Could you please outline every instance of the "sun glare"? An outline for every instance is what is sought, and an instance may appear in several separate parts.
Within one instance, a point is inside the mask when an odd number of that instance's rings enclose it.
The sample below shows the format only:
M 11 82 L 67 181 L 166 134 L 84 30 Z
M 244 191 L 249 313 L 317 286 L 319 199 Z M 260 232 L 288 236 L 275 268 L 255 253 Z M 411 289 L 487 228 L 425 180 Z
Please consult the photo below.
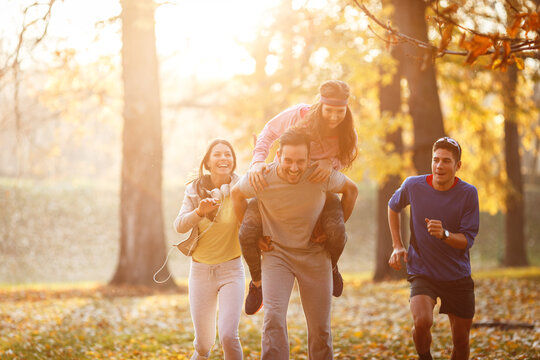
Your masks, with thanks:
M 172 0 L 157 6 L 155 15 L 156 23 L 156 40 L 158 53 L 161 59 L 185 75 L 193 74 L 200 79 L 218 79 L 229 78 L 237 74 L 251 73 L 254 69 L 254 63 L 242 43 L 252 41 L 257 35 L 258 27 L 263 22 L 268 9 L 276 4 L 278 0 L 266 1 L 234 0 L 223 1 L 219 0 L 196 1 Z M 121 13 L 120 1 L 102 0 L 87 1 L 83 0 L 72 0 L 55 3 L 48 35 L 57 40 L 57 45 L 61 48 L 71 48 L 78 51 L 78 59 L 87 63 L 104 54 L 119 54 L 121 47 L 121 38 L 117 27 L 97 24 L 101 22 L 106 24 Z M 0 28 L 5 33 L 21 20 L 15 16 L 31 1 L 20 3 L 8 1 L 9 11 L 0 16 L 3 24 Z M 12 25 L 7 25 L 11 21 Z
M 256 37 L 259 24 L 263 21 L 266 9 L 273 5 L 271 1 L 255 1 L 237 0 L 223 1 L 181 1 L 174 3 L 161 5 L 156 12 L 156 32 L 158 52 L 163 56 L 176 63 L 177 67 L 200 78 L 210 78 L 214 79 L 227 78 L 237 74 L 244 74 L 252 72 L 255 65 L 246 50 L 242 47 L 241 43 L 251 41 Z

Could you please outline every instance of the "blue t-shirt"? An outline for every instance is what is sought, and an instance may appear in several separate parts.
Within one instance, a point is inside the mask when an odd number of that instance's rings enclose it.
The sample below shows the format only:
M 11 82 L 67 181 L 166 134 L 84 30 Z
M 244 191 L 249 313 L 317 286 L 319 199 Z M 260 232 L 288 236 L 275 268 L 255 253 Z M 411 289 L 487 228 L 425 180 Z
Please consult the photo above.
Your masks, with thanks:
M 407 271 L 409 275 L 422 275 L 432 279 L 445 281 L 459 279 L 471 275 L 469 251 L 479 230 L 479 206 L 477 190 L 474 186 L 458 179 L 456 184 L 450 189 L 446 191 L 439 191 L 433 188 L 427 181 L 428 175 L 408 177 L 390 199 L 388 205 L 394 211 L 399 212 L 407 205 L 411 204 L 411 218 L 410 222 L 411 234 L 410 245 L 408 251 Z M 461 233 L 465 235 L 468 243 L 466 249 L 456 249 L 428 233 L 425 218 L 442 221 L 443 228 L 453 233 Z

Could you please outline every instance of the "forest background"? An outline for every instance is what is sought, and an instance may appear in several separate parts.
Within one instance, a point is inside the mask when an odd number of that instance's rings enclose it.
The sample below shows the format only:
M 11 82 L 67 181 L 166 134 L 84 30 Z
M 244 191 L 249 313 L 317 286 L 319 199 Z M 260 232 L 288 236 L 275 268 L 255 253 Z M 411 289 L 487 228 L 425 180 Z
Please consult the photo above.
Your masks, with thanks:
M 392 175 L 397 177 L 389 196 L 406 176 L 429 172 L 429 156 L 419 171 L 415 168 L 415 156 L 435 141 L 427 129 L 418 134 L 411 113 L 415 106 L 425 113 L 440 103 L 440 113 L 426 114 L 428 127 L 440 120 L 444 130 L 431 133 L 456 137 L 463 147 L 463 166 L 458 175 L 479 189 L 482 216 L 481 229 L 471 253 L 474 267 L 492 267 L 506 263 L 506 252 L 519 251 L 519 233 L 523 234 L 522 247 L 524 252 L 513 265 L 540 264 L 540 212 L 534 210 L 540 202 L 539 146 L 540 128 L 539 108 L 540 96 L 538 50 L 520 55 L 516 74 L 515 107 L 511 116 L 505 108 L 505 94 L 512 93 L 502 80 L 510 71 L 493 70 L 493 56 L 481 56 L 470 66 L 464 56 L 448 55 L 427 61 L 425 55 L 407 55 L 404 62 L 419 68 L 434 64 L 436 92 L 414 104 L 406 75 L 398 78 L 398 93 L 388 88 L 395 80 L 399 63 L 389 50 L 400 46 L 388 46 L 388 33 L 368 18 L 354 2 L 276 1 L 258 5 L 238 1 L 230 4 L 212 3 L 212 12 L 190 2 L 168 2 L 149 7 L 148 13 L 155 13 L 155 42 L 160 84 L 153 95 L 160 96 L 160 119 L 148 119 L 151 128 L 162 129 L 163 232 L 156 243 L 172 244 L 183 238 L 173 232 L 171 224 L 181 204 L 184 184 L 192 177 L 209 140 L 220 137 L 233 141 L 239 156 L 238 173 L 244 173 L 249 163 L 253 137 L 271 117 L 292 104 L 317 102 L 318 85 L 327 78 L 346 80 L 352 88 L 351 105 L 359 138 L 359 157 L 347 174 L 357 181 L 361 195 L 347 230 L 352 234 L 345 253 L 344 272 L 374 271 L 378 235 L 387 226 L 377 218 L 377 208 L 384 210 L 387 197 L 378 202 L 378 191 Z M 1 51 L 0 177 L 1 195 L 0 222 L 0 283 L 53 281 L 108 281 L 115 271 L 120 245 L 123 114 L 121 3 L 116 2 L 54 1 L 41 3 L 2 0 Z M 471 13 L 465 0 L 454 16 L 465 25 L 485 34 L 504 33 L 514 11 L 506 1 L 485 2 Z M 505 154 L 505 117 L 516 124 L 521 190 L 509 180 Z M 424 8 L 425 17 L 408 14 L 411 23 L 424 24 L 429 42 L 438 46 L 442 38 L 435 5 L 444 10 L 445 1 Z M 517 193 L 523 203 L 521 230 L 506 231 L 508 196 Z M 177 278 L 187 275 L 187 259 L 175 252 L 171 257 L 170 270 Z M 383 22 L 393 16 L 391 3 L 366 2 Z M 143 182 L 149 182 L 150 174 L 158 172 L 159 162 L 150 158 L 150 165 L 140 173 Z M 143 149 L 152 132 L 130 136 Z M 142 85 L 142 98 L 149 98 L 152 91 L 140 77 L 136 86 Z M 384 101 L 398 102 L 393 113 L 382 108 Z M 400 144 L 389 142 L 388 136 L 400 132 Z M 460 34 L 454 29 L 452 47 L 457 48 Z M 523 2 L 521 11 L 534 8 L 533 2 Z M 519 34 L 533 39 L 538 30 Z M 391 243 L 386 233 L 379 242 Z M 428 82 L 430 76 L 427 72 L 421 81 Z
M 0 1 L 0 282 L 10 286 L 38 283 L 82 283 L 156 286 L 151 277 L 160 267 L 170 246 L 185 237 L 174 233 L 171 225 L 181 204 L 185 183 L 193 176 L 209 141 L 217 136 L 232 141 L 238 154 L 238 174 L 247 171 L 254 137 L 271 117 L 291 105 L 316 102 L 319 83 L 332 78 L 347 81 L 353 90 L 350 102 L 359 139 L 359 157 L 347 174 L 357 182 L 360 192 L 354 213 L 348 223 L 349 240 L 340 264 L 343 273 L 353 278 L 361 273 L 378 281 L 402 276 L 386 266 L 391 243 L 384 214 L 388 198 L 406 176 L 429 172 L 431 143 L 444 134 L 456 138 L 463 147 L 463 165 L 457 176 L 478 187 L 481 210 L 481 228 L 471 252 L 473 271 L 488 271 L 501 266 L 540 266 L 540 111 L 540 74 L 538 1 L 350 1 L 280 0 L 257 2 L 239 0 L 198 2 L 193 1 L 101 0 Z M 187 277 L 190 260 L 174 250 L 162 274 L 172 273 L 177 285 Z M 163 286 L 175 287 L 173 280 Z

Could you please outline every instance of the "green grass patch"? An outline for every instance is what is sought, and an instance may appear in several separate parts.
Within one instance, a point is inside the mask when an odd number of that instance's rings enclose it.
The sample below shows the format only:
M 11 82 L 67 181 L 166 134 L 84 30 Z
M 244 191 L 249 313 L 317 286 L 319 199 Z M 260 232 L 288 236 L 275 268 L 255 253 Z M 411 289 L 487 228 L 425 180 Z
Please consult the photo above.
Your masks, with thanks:
M 473 271 L 473 275 L 475 279 L 512 278 L 535 279 L 540 279 L 540 267 L 530 266 L 532 267 L 513 267 L 501 268 L 481 269 L 477 271 Z

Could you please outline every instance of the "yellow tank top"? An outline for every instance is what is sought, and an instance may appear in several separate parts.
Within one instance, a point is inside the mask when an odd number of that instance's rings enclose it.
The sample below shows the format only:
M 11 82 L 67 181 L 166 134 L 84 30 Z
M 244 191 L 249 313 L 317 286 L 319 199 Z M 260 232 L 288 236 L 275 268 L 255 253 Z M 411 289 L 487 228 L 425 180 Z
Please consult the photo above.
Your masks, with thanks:
M 224 200 L 214 222 L 205 217 L 198 223 L 199 231 L 199 239 L 198 244 L 192 256 L 195 261 L 207 264 L 216 264 L 224 262 L 240 256 L 241 252 L 238 236 L 239 227 L 234 213 L 231 199 L 228 195 Z

